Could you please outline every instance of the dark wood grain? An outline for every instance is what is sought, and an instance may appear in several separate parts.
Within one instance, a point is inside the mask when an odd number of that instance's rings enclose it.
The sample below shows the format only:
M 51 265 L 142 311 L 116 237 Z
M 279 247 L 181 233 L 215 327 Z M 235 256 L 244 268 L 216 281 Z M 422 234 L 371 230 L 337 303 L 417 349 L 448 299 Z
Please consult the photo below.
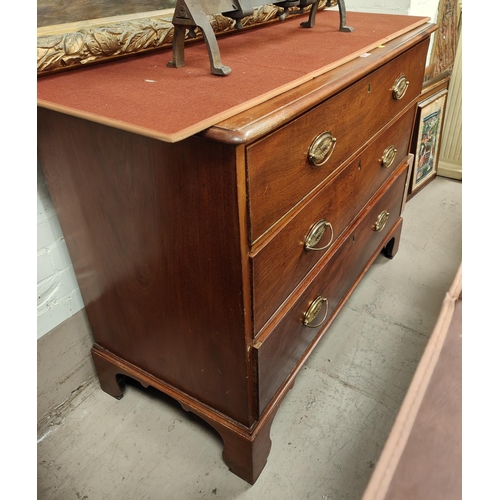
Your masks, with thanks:
M 307 273 L 328 251 L 308 251 L 304 249 L 304 240 L 311 226 L 320 219 L 325 219 L 333 225 L 334 240 L 338 238 L 347 226 L 359 212 L 365 204 L 408 154 L 410 134 L 414 123 L 415 108 L 412 107 L 395 123 L 382 134 L 331 181 L 294 217 L 252 258 L 253 274 L 254 320 L 254 334 L 257 334 L 271 315 L 301 281 Z M 397 155 L 390 168 L 383 167 L 380 160 L 384 151 L 389 146 L 397 147 Z M 321 247 L 326 245 L 330 237 L 328 229 L 317 246 Z M 280 278 L 287 275 L 286 281 Z
M 251 214 L 250 241 L 254 242 L 312 189 L 340 166 L 373 135 L 420 94 L 425 66 L 426 44 L 420 44 L 405 53 L 293 122 L 248 148 L 249 201 Z M 309 147 L 317 135 L 329 130 L 337 140 L 336 147 L 328 162 L 320 167 L 313 167 L 307 159 Z M 411 83 L 402 100 L 392 98 L 392 88 L 395 82 L 403 73 Z
M 242 291 L 242 267 L 234 148 L 196 138 L 172 145 L 40 108 L 39 113 L 39 156 L 61 223 L 87 311 L 95 340 L 98 344 L 242 423 L 250 425 L 251 412 L 247 395 L 249 386 Z
M 263 411 L 276 392 L 292 371 L 318 333 L 324 329 L 329 322 L 316 328 L 307 327 L 303 323 L 304 315 L 311 303 L 320 295 L 328 299 L 328 316 L 332 316 L 347 293 L 352 290 L 352 285 L 361 275 L 382 244 L 387 240 L 389 234 L 394 237 L 394 228 L 400 223 L 400 214 L 408 167 L 408 163 L 403 163 L 392 178 L 369 204 L 334 248 L 334 254 L 322 267 L 320 272 L 304 291 L 300 290 L 296 300 L 276 326 L 269 332 L 256 349 L 259 392 L 259 411 Z M 384 209 L 390 213 L 388 222 L 382 231 L 376 232 L 371 228 L 377 217 Z M 323 312 L 318 315 L 321 321 Z M 395 235 L 399 238 L 400 230 Z

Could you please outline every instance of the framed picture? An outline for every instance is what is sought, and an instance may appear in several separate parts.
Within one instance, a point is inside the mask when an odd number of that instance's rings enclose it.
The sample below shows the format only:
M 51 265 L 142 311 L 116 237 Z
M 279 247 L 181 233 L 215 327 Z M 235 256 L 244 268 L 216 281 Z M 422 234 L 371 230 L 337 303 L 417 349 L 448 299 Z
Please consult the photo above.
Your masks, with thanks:
M 444 89 L 418 103 L 416 125 L 416 134 L 412 149 L 415 156 L 411 185 L 411 191 L 412 193 L 422 187 L 437 175 L 437 167 L 439 155 L 440 141 L 444 120 L 444 114 L 448 89 Z

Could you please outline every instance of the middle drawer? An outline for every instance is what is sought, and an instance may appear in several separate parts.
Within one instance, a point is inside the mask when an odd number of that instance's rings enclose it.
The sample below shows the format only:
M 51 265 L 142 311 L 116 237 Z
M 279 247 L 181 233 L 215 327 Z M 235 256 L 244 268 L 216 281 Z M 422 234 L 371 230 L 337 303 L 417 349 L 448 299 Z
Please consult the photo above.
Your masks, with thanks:
M 277 309 L 333 244 L 342 232 L 377 190 L 406 156 L 408 150 L 410 133 L 413 122 L 414 109 L 413 107 L 367 148 L 335 178 L 310 201 L 252 258 L 253 299 L 254 307 L 254 336 L 258 333 Z M 381 161 L 386 151 L 386 161 Z

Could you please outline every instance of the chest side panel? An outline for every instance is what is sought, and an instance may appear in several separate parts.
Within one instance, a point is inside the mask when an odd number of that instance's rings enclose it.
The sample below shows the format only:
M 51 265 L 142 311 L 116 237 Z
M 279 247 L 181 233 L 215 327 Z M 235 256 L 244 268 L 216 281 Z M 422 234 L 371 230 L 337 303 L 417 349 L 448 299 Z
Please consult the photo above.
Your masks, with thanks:
M 245 335 L 241 254 L 237 185 L 234 148 L 197 138 L 170 144 L 47 110 L 39 109 L 39 155 L 67 243 L 96 343 L 208 405 L 246 425 L 250 423 Z

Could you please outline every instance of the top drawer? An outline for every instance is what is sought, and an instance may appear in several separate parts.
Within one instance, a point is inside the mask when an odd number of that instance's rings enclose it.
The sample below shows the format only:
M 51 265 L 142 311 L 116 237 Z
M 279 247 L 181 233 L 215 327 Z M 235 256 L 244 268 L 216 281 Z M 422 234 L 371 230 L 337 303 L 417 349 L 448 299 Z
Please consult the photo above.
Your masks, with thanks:
M 423 80 L 428 43 L 426 41 L 414 47 L 287 125 L 247 148 L 248 185 L 250 218 L 250 242 L 254 242 L 315 187 L 325 179 L 420 94 Z M 401 97 L 393 88 L 401 81 Z M 329 135 L 324 141 L 316 139 L 326 131 Z M 329 159 L 322 160 L 326 149 L 326 157 L 331 152 Z M 318 160 L 310 159 L 313 153 Z

